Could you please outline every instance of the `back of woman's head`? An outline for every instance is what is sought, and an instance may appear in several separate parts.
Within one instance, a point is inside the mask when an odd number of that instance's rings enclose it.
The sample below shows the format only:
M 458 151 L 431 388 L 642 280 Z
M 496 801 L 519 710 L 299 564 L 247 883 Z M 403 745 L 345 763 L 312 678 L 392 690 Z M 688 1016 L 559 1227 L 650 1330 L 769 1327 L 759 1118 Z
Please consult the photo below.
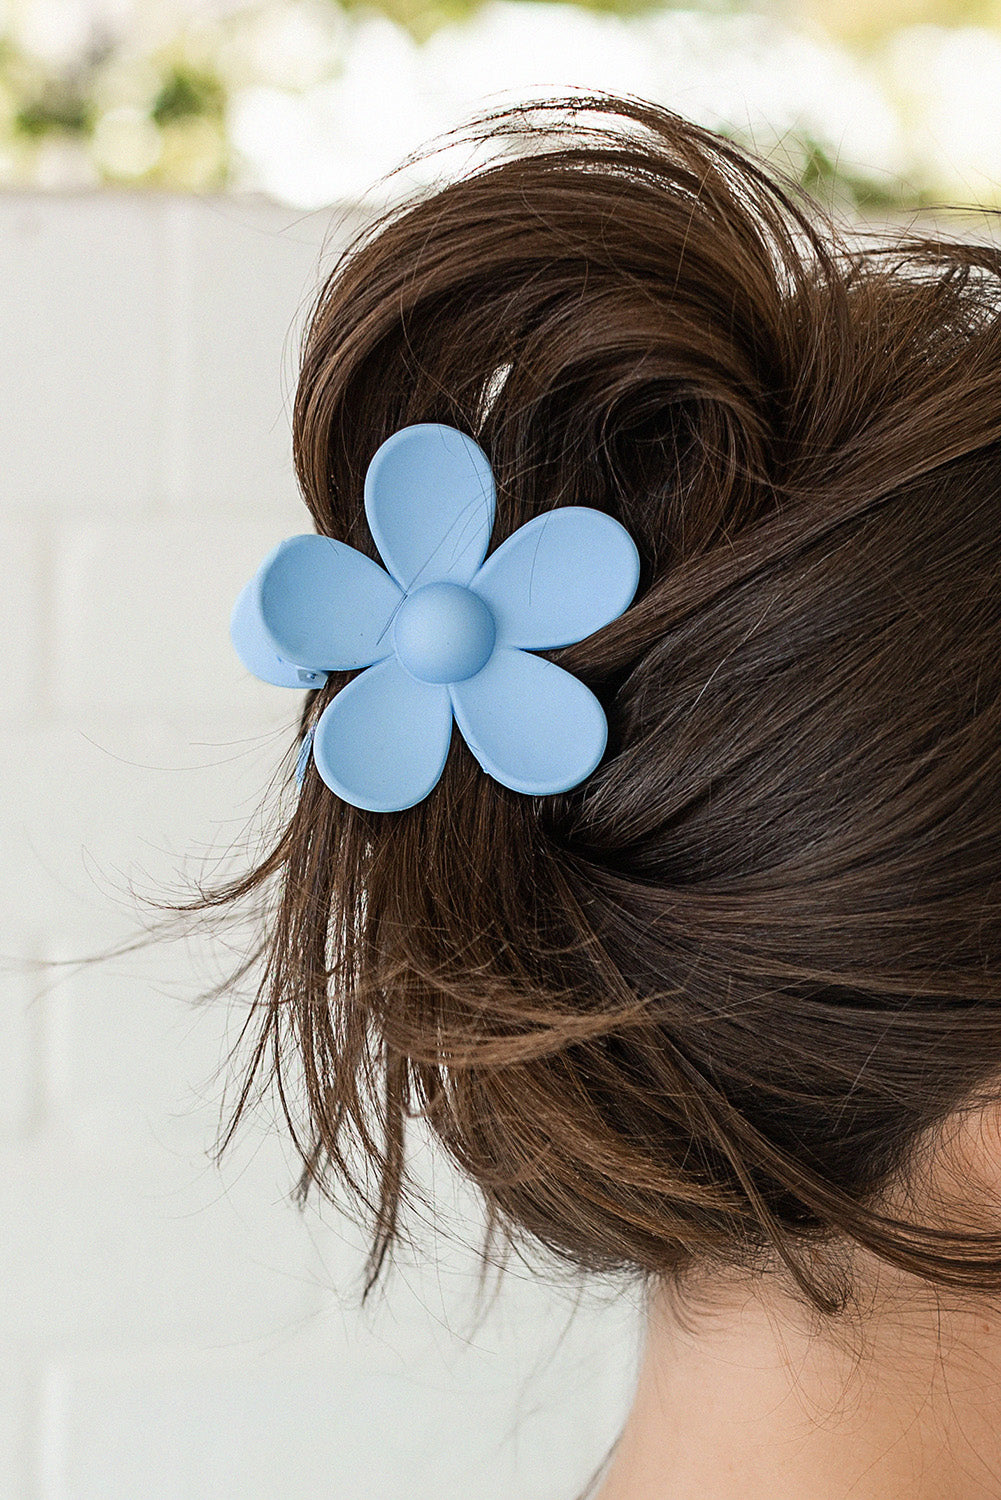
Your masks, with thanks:
M 377 558 L 360 499 L 366 468 L 379 444 L 405 424 L 442 421 L 473 436 L 489 457 L 498 490 L 492 548 L 535 514 L 568 504 L 605 510 L 629 529 L 641 558 L 633 606 L 589 639 L 545 654 L 580 677 L 602 702 L 610 731 L 604 759 L 584 783 L 556 796 L 522 796 L 487 777 L 458 733 L 436 789 L 406 811 L 373 814 L 341 801 L 311 768 L 274 845 L 251 874 L 212 895 L 216 906 L 256 894 L 264 902 L 257 1066 L 270 1056 L 287 1097 L 293 1073 L 306 1084 L 307 1124 L 289 1112 L 309 1180 L 357 1195 L 372 1220 L 368 1291 L 396 1240 L 408 1189 L 407 1118 L 420 1114 L 484 1197 L 489 1238 L 529 1236 L 582 1270 L 627 1272 L 672 1289 L 714 1274 L 780 1272 L 822 1313 L 852 1301 L 851 1255 L 862 1250 L 941 1287 L 1001 1290 L 1001 1236 L 974 1200 L 961 1223 L 918 1193 L 957 1119 L 996 1098 L 1001 1046 L 1001 329 L 997 315 L 1001 250 L 916 236 L 849 239 L 788 180 L 727 140 L 654 106 L 602 99 L 485 116 L 482 137 L 499 149 L 463 177 L 389 210 L 336 261 L 311 310 L 293 416 L 295 470 L 317 530 Z M 303 710 L 303 732 L 351 675 L 334 671 Z

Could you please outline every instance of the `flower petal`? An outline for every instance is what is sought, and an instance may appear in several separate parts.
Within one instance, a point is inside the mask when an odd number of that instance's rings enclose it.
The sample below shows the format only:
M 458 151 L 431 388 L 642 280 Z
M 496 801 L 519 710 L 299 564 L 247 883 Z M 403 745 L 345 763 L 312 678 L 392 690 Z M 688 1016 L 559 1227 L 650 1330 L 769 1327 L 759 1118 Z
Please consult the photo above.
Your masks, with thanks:
M 395 583 L 379 565 L 350 545 L 325 536 L 306 534 L 284 539 L 268 556 L 255 576 L 258 608 L 263 631 L 280 657 L 302 666 L 322 670 L 349 670 L 369 665 L 386 657 L 394 649 L 389 623 L 403 596 Z
M 486 665 L 472 677 L 449 685 L 453 711 L 461 732 L 484 771 L 506 786 L 524 794 L 547 795 L 576 786 L 595 768 L 603 755 L 607 739 L 607 724 L 602 707 L 592 692 L 578 679 L 549 660 L 517 649 L 497 647 Z
M 408 674 L 393 655 L 352 679 L 329 703 L 318 720 L 313 737 L 313 757 L 321 778 L 335 793 L 356 807 L 382 812 L 404 809 L 422 800 L 440 780 L 451 738 L 452 714 L 447 686 L 419 682 Z
M 436 423 L 422 423 L 401 428 L 382 443 L 371 460 L 365 477 L 364 502 L 370 529 L 385 566 L 405 591 L 429 582 L 446 580 L 466 585 L 485 557 L 495 512 L 495 487 L 488 459 L 474 440 L 455 428 Z
M 277 686 L 307 689 L 324 685 L 327 677 L 323 672 L 304 669 L 284 660 L 276 653 L 266 633 L 260 616 L 258 582 L 256 577 L 248 582 L 241 591 L 233 607 L 230 622 L 230 636 L 237 654 L 245 667 L 256 677 Z
M 495 618 L 499 643 L 531 649 L 552 648 L 581 640 L 622 614 L 632 601 L 639 581 L 640 563 L 637 547 L 625 527 L 606 513 L 587 507 L 565 506 L 535 517 L 510 535 L 484 563 L 469 586 L 487 602 Z

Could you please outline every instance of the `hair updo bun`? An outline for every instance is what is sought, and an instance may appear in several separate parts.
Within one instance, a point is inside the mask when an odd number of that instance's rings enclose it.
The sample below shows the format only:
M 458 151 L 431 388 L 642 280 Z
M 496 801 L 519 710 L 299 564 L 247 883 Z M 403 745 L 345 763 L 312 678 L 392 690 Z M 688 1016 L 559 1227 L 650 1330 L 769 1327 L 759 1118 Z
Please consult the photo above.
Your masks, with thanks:
M 444 422 L 472 435 L 488 454 L 498 486 L 492 550 L 533 515 L 566 504 L 610 513 L 635 539 L 643 565 L 634 605 L 590 639 L 544 654 L 581 678 L 603 703 L 610 732 L 603 762 L 583 784 L 555 797 L 523 797 L 483 774 L 459 733 L 435 791 L 402 813 L 366 813 L 338 799 L 311 768 L 280 837 L 255 869 L 202 900 L 222 908 L 253 893 L 267 905 L 254 1072 L 270 1052 L 280 1082 L 292 1059 L 309 1098 L 306 1132 L 289 1116 L 305 1165 L 301 1187 L 347 1185 L 371 1213 L 368 1293 L 397 1237 L 407 1183 L 406 1118 L 420 1114 L 484 1197 L 490 1237 L 528 1235 L 582 1270 L 631 1273 L 678 1288 L 694 1273 L 781 1271 L 821 1313 L 843 1310 L 853 1294 L 846 1263 L 822 1279 L 813 1250 L 852 1246 L 941 1287 L 1001 1290 L 1001 1227 L 970 1204 L 962 1225 L 894 1215 L 955 1113 L 1001 1097 L 1001 327 L 997 316 L 1001 249 L 887 232 L 867 247 L 846 235 L 786 177 L 715 133 L 635 99 L 579 98 L 484 115 L 477 140 L 498 145 L 493 159 L 384 213 L 336 262 L 311 307 L 292 419 L 296 475 L 317 529 L 377 558 L 360 501 L 366 467 L 382 440 L 407 423 Z M 351 675 L 335 671 L 305 702 L 302 733 Z M 379 1184 L 372 1202 L 357 1170 L 355 1146 Z

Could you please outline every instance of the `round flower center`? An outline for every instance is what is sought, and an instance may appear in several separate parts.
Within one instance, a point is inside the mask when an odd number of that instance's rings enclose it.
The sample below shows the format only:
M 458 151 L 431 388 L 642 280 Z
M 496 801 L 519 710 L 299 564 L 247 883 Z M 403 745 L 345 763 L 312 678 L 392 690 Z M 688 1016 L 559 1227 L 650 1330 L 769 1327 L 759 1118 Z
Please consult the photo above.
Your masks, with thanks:
M 394 641 L 398 657 L 405 669 L 418 680 L 439 684 L 463 680 L 472 676 L 484 666 L 494 647 L 496 632 L 492 613 L 482 599 L 468 588 L 445 581 L 425 585 L 406 597 L 397 613 L 394 630 Z

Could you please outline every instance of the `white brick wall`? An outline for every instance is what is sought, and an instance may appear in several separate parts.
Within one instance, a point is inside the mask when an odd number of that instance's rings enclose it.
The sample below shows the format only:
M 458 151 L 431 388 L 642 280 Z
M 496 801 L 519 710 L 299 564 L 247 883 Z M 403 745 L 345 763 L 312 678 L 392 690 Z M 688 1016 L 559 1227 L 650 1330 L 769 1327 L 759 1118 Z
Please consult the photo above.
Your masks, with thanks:
M 423 1169 L 438 1190 L 444 1231 L 404 1265 L 376 1309 L 358 1310 L 363 1240 L 348 1219 L 288 1203 L 296 1163 L 272 1111 L 260 1108 L 219 1170 L 208 1160 L 241 1009 L 235 1001 L 195 1007 L 195 990 L 223 972 L 228 954 L 201 938 L 44 979 L 33 964 L 94 950 L 137 929 L 134 895 L 178 892 L 256 829 L 258 804 L 290 740 L 298 698 L 250 679 L 228 647 L 228 613 L 236 591 L 274 541 L 310 525 L 291 476 L 289 416 L 304 303 L 350 222 L 333 213 L 302 215 L 262 201 L 108 193 L 0 195 L 0 497 L 0 623 L 5 649 L 0 691 L 0 1333 L 0 1500 L 468 1500 L 568 1500 L 607 1448 L 628 1405 L 639 1323 L 627 1296 L 596 1288 L 576 1315 L 571 1294 L 520 1269 L 483 1316 L 475 1316 L 471 1252 L 481 1226 L 472 1196 L 434 1156 Z

